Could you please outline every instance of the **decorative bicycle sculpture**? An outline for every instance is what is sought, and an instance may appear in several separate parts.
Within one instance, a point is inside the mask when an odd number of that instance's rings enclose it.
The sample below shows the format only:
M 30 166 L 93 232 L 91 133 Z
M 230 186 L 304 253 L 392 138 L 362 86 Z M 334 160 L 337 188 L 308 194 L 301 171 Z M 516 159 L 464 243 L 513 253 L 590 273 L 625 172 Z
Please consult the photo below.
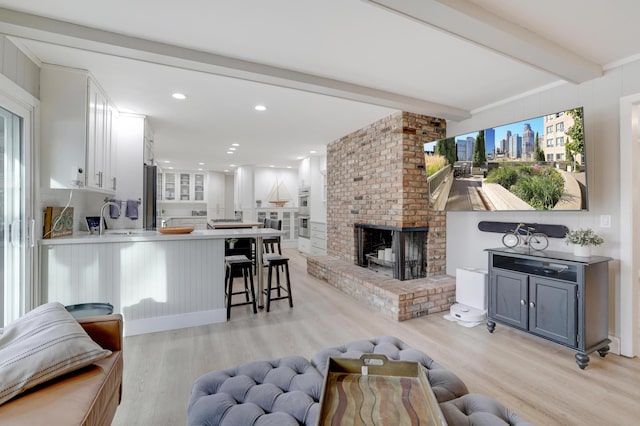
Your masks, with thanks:
M 502 238 L 502 242 L 505 247 L 512 248 L 521 245 L 528 247 L 535 250 L 543 250 L 548 247 L 549 242 L 546 234 L 538 232 L 535 232 L 535 228 L 526 226 L 524 223 L 519 223 L 515 230 L 505 233 Z

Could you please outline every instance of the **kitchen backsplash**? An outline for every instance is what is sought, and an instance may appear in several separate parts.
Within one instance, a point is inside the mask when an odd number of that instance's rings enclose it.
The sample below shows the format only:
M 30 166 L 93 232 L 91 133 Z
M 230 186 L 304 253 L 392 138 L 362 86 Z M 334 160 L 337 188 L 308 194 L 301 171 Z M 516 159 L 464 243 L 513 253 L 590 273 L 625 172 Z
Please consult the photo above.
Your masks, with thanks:
M 68 201 L 70 207 L 74 208 L 73 228 L 74 232 L 83 231 L 88 231 L 85 221 L 85 216 L 99 216 L 101 207 L 104 203 L 106 195 L 90 191 L 82 190 L 46 189 L 40 190 L 40 236 L 42 236 L 42 227 L 44 216 L 44 210 L 46 206 L 61 207 L 67 206 Z M 107 226 L 111 229 L 129 229 L 142 228 L 142 217 L 136 220 L 132 220 L 126 217 L 124 213 L 124 202 L 119 219 L 111 219 L 109 216 L 109 208 L 104 209 Z M 70 191 L 72 195 L 69 203 Z

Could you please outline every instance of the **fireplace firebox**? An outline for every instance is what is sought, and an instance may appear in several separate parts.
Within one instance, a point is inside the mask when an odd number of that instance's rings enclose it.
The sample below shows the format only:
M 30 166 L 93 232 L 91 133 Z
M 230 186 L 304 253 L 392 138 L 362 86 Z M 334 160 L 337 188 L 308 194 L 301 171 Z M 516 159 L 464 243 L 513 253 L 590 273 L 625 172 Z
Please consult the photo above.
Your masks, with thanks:
M 357 265 L 366 267 L 388 275 L 399 280 L 408 280 L 426 277 L 426 262 L 425 249 L 428 227 L 409 227 L 405 228 L 362 224 L 354 224 L 357 255 Z

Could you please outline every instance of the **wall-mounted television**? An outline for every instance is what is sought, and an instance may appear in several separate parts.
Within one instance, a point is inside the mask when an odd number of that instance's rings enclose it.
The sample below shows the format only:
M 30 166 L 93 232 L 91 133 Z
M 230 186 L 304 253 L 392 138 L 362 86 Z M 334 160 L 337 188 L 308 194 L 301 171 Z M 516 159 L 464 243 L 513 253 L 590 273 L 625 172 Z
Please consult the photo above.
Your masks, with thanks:
M 426 170 L 429 187 L 429 201 L 432 209 L 444 211 L 525 211 L 529 210 L 548 211 L 573 211 L 588 210 L 583 108 L 577 107 L 431 142 L 424 144 Z

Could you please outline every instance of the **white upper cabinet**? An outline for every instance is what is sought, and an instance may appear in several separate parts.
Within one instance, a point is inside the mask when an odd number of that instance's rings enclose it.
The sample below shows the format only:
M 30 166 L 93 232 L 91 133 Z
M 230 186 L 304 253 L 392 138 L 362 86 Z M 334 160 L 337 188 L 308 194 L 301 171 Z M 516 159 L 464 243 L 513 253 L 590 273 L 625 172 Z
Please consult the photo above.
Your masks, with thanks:
M 117 133 L 116 129 L 117 111 L 98 84 L 87 71 L 47 65 L 43 65 L 41 72 L 41 172 L 41 182 L 43 187 L 52 188 L 87 188 L 112 193 L 117 190 L 117 182 L 115 174 L 116 142 Z
M 206 202 L 205 194 L 206 178 L 206 173 L 196 173 L 185 171 L 171 172 L 165 171 L 159 176 L 158 180 L 162 182 L 161 187 L 163 188 L 161 201 L 196 202 Z

